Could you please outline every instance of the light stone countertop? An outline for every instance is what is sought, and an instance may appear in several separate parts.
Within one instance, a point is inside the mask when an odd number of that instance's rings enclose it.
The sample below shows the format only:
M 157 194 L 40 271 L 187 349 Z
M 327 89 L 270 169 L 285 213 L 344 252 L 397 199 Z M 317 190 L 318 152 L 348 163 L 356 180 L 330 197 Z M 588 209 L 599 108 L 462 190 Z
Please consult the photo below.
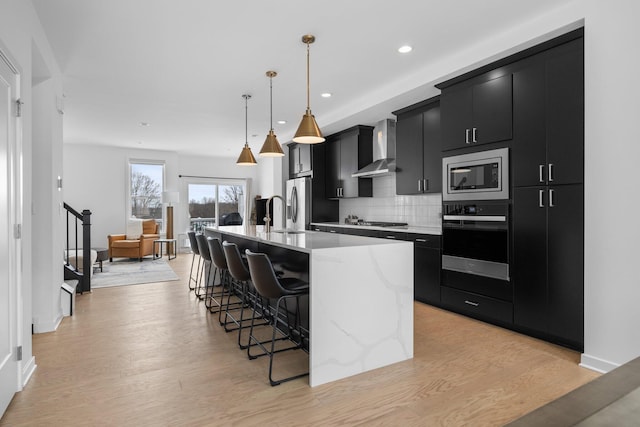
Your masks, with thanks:
M 272 229 L 271 233 L 266 233 L 263 226 L 243 226 L 232 226 L 206 227 L 206 230 L 234 235 L 252 240 L 303 252 L 310 253 L 315 250 L 352 247 L 361 246 L 374 246 L 400 244 L 408 242 L 351 235 L 310 231 L 300 231 L 283 233 Z
M 367 226 L 363 225 L 356 225 L 337 222 L 326 222 L 324 223 L 313 223 L 310 225 L 325 226 L 357 229 L 367 229 L 371 230 L 403 232 L 420 234 L 437 235 L 441 235 L 442 231 L 441 227 L 406 226 L 394 227 Z

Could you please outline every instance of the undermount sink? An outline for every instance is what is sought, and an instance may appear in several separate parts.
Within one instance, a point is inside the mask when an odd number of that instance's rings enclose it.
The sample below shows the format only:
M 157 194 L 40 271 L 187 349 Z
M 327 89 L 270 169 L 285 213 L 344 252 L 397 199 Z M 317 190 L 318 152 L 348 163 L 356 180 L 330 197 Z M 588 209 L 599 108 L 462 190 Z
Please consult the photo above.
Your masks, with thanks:
M 304 234 L 305 232 L 306 231 L 296 230 L 271 230 L 272 233 L 289 234 Z

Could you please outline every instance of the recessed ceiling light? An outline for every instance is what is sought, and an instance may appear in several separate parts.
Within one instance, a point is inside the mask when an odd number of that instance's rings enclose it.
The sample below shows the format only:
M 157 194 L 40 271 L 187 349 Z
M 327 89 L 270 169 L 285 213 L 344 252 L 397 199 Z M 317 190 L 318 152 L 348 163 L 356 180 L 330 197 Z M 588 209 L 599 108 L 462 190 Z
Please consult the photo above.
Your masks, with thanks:
M 143 127 L 149 127 L 150 125 L 150 123 L 146 122 L 140 122 L 139 125 Z
M 332 96 L 332 94 L 327 92 L 323 93 L 320 95 L 324 98 L 328 98 Z
M 285 124 L 288 123 L 284 120 L 281 120 L 277 121 L 277 123 L 283 125 L 281 124 Z
M 412 51 L 412 47 L 408 45 L 405 45 L 398 48 L 398 52 L 403 53 L 407 53 Z

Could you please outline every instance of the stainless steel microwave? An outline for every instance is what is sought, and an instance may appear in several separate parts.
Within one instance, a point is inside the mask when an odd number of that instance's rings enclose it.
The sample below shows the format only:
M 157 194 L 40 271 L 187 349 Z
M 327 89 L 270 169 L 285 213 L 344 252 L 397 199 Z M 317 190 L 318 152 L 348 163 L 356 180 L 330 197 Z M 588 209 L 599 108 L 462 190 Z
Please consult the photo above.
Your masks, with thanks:
M 500 200 L 509 198 L 509 148 L 496 149 L 443 158 L 443 189 L 442 196 L 444 201 L 471 200 Z

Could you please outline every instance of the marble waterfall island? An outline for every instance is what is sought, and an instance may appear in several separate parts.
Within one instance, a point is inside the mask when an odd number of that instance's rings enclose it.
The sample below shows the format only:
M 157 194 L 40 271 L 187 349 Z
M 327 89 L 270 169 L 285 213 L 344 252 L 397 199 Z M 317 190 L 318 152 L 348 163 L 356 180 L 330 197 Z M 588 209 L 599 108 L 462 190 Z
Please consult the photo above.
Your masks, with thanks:
M 409 242 L 312 231 L 294 233 L 262 232 L 253 227 L 230 226 L 205 229 L 207 234 L 237 243 L 241 249 L 248 248 L 268 253 L 272 257 L 279 257 L 284 264 L 298 262 L 297 273 L 310 281 L 309 311 L 310 346 L 309 350 L 310 368 L 309 384 L 315 386 L 413 358 L 413 244 Z

